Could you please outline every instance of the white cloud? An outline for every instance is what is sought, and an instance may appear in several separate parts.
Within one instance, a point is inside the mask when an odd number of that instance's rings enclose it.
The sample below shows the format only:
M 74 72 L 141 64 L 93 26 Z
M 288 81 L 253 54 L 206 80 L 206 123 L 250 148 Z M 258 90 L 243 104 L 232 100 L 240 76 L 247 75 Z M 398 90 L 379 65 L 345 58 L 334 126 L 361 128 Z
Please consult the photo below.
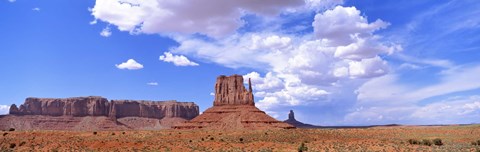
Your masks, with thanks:
M 451 61 L 447 60 L 437 59 L 421 58 L 417 58 L 415 57 L 409 56 L 402 54 L 398 54 L 394 57 L 396 57 L 408 63 L 413 63 L 425 65 L 437 67 L 446 68 L 450 68 L 454 66 L 454 65 Z
M 14 2 L 17 0 L 8 0 L 8 1 L 13 3 Z
M 189 59 L 182 55 L 173 55 L 172 53 L 168 52 L 164 52 L 164 55 L 161 55 L 159 58 L 159 60 L 166 62 L 170 62 L 177 66 L 197 66 L 200 64 L 190 61 Z
M 9 113 L 10 106 L 6 105 L 0 105 L 0 115 L 7 114 Z
M 402 63 L 398 68 L 398 69 L 403 70 L 416 70 L 424 68 L 420 66 L 415 64 L 409 63 Z
M 313 10 L 319 11 L 327 9 L 340 4 L 342 4 L 345 2 L 342 0 L 307 0 L 305 1 L 307 6 L 308 7 Z
M 410 104 L 391 106 L 393 105 L 381 105 L 366 107 L 367 108 L 361 107 L 345 116 L 344 123 L 351 124 L 388 124 L 402 122 L 405 124 L 450 124 L 461 123 L 465 124 L 472 123 L 478 123 L 478 117 L 480 117 L 480 96 L 458 96 L 456 97 L 452 97 L 445 100 L 437 101 L 423 105 Z
M 332 10 L 328 10 L 323 13 L 320 13 L 315 16 L 315 19 L 312 25 L 314 28 L 314 33 L 316 37 L 321 38 L 327 38 L 332 43 L 342 45 L 351 44 L 357 38 L 371 37 L 372 33 L 380 29 L 386 28 L 390 24 L 378 19 L 372 23 L 368 23 L 367 19 L 359 14 L 361 12 L 354 7 L 349 7 L 337 6 Z
M 475 66 L 471 67 L 464 67 L 454 68 L 450 70 L 441 72 L 439 75 L 431 74 L 440 77 L 440 82 L 422 87 L 408 87 L 398 82 L 398 75 L 388 75 L 370 80 L 361 86 L 358 90 L 358 100 L 362 102 L 376 102 L 389 101 L 389 103 L 414 103 L 427 98 L 452 93 L 480 88 L 480 81 L 477 81 L 478 77 L 478 73 L 480 73 L 480 66 Z
M 153 0 L 97 0 L 95 5 L 91 10 L 92 14 L 96 19 L 113 24 L 118 26 L 119 30 L 123 31 L 149 33 L 160 33 L 164 34 L 168 33 L 189 34 L 200 33 L 215 37 L 220 37 L 232 34 L 235 30 L 243 25 L 241 18 L 244 14 L 249 12 L 267 15 L 273 15 L 278 13 L 285 9 L 300 6 L 305 2 L 302 0 L 286 0 L 240 1 L 206 0 L 191 0 L 175 1 Z
M 154 86 L 158 86 L 158 83 L 156 82 L 150 82 L 148 83 L 147 84 L 147 85 Z
M 354 78 L 367 78 L 376 77 L 384 75 L 388 72 L 388 67 L 387 62 L 381 59 L 381 58 L 377 56 L 373 58 L 362 59 L 361 61 L 350 61 L 349 64 L 349 68 L 350 76 Z
M 283 88 L 283 84 L 282 80 L 277 77 L 274 76 L 271 72 L 267 73 L 265 77 L 263 79 L 258 72 L 252 72 L 243 76 L 244 78 L 245 83 L 248 83 L 248 79 L 250 78 L 254 89 L 256 90 L 254 91 L 261 91 L 270 90 L 268 91 L 277 90 Z
M 119 69 L 123 69 L 134 70 L 142 69 L 143 67 L 143 65 L 137 62 L 133 59 L 131 59 L 127 60 L 127 61 L 120 64 L 116 64 L 115 66 Z
M 112 33 L 111 32 L 110 28 L 108 26 L 104 28 L 100 33 L 101 36 L 106 37 L 110 37 Z
M 36 7 L 31 10 L 33 11 L 40 11 L 40 8 Z
M 381 38 L 372 33 L 384 27 L 389 24 L 379 20 L 370 24 L 354 7 L 346 8 L 337 5 L 334 12 L 338 14 L 350 14 L 347 19 L 353 18 L 357 21 L 350 24 L 359 26 L 328 24 L 313 27 L 319 34 L 319 30 L 337 30 L 338 26 L 354 33 L 342 33 L 346 35 L 355 35 L 355 36 L 342 39 L 343 43 L 333 43 L 340 40 L 337 34 L 321 34 L 317 37 L 281 34 L 273 32 L 262 32 L 242 34 L 238 33 L 225 38 L 212 41 L 186 36 L 175 36 L 174 38 L 180 43 L 179 47 L 169 50 L 176 53 L 184 54 L 233 68 L 246 67 L 265 70 L 266 74 L 262 76 L 254 71 L 243 76 L 246 78 L 252 78 L 256 97 L 260 99 L 257 105 L 265 110 L 275 106 L 282 106 L 303 105 L 321 102 L 327 99 L 331 94 L 329 90 L 335 90 L 340 81 L 348 81 L 352 79 L 377 77 L 387 74 L 389 70 L 388 63 L 378 55 L 383 54 L 390 54 L 401 49 L 396 45 L 388 46 L 381 43 Z M 317 16 L 327 16 L 322 18 L 322 22 L 335 23 L 339 20 L 330 14 L 317 14 Z M 346 47 L 357 44 L 358 47 L 346 51 Z M 320 22 L 318 17 L 314 21 Z

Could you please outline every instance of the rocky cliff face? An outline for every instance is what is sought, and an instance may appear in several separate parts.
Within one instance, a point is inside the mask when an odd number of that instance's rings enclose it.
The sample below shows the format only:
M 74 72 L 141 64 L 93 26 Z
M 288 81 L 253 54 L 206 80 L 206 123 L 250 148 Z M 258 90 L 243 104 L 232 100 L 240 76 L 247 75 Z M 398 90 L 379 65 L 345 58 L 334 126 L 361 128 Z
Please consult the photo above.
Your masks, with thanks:
M 112 104 L 111 109 L 112 113 L 108 116 L 112 117 L 112 115 L 118 118 L 121 117 L 130 117 L 135 116 L 151 118 L 156 118 L 160 119 L 166 117 L 179 117 L 187 119 L 191 119 L 199 115 L 199 108 L 196 104 L 189 102 L 182 102 L 170 101 L 160 102 L 150 101 L 118 100 L 112 100 L 111 103 Z
M 241 75 L 237 75 L 227 76 L 222 75 L 218 77 L 215 86 L 215 95 L 214 106 L 231 105 L 250 105 L 254 106 L 254 99 L 252 91 L 250 79 L 249 82 L 249 89 L 248 91 L 246 90 L 244 85 L 243 84 L 243 78 Z
M 160 119 L 166 117 L 178 117 L 187 119 L 191 119 L 195 117 L 199 114 L 199 109 L 197 105 L 191 102 L 184 102 L 168 101 L 164 102 L 148 101 L 122 100 L 113 100 L 110 102 L 105 98 L 93 96 L 85 97 L 65 98 L 61 99 L 57 98 L 27 98 L 24 103 L 19 108 L 13 104 L 10 108 L 10 114 L 15 115 L 33 115 L 56 116 L 71 116 L 75 117 L 94 116 L 107 116 L 113 119 L 125 117 L 136 117 L 155 118 Z

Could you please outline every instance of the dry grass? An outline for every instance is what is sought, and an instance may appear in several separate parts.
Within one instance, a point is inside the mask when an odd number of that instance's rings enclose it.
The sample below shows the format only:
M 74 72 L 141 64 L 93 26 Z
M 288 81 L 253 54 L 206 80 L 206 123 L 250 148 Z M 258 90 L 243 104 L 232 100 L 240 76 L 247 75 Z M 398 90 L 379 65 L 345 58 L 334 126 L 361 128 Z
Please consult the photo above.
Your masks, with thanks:
M 426 127 L 386 127 L 359 129 L 302 129 L 280 130 L 249 130 L 227 131 L 205 130 L 172 130 L 150 131 L 97 131 L 97 135 L 91 132 L 57 131 L 18 131 L 10 132 L 4 136 L 0 136 L 0 151 L 119 151 L 298 151 L 300 145 L 308 147 L 308 151 L 475 151 L 480 150 L 480 146 L 471 143 L 480 139 L 480 125 L 466 126 Z M 409 143 L 408 139 L 427 140 L 433 140 L 438 138 L 442 140 L 443 146 L 432 145 L 428 146 L 420 144 L 414 145 Z

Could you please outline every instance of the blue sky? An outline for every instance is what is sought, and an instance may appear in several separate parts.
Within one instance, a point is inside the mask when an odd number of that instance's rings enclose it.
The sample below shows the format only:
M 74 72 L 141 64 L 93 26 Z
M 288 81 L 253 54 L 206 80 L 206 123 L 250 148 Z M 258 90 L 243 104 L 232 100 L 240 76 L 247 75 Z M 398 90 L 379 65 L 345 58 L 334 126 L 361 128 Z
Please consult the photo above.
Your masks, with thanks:
M 478 81 L 480 49 L 480 4 L 472 0 L 457 1 L 449 0 L 428 1 L 310 0 L 220 1 L 213 0 L 164 2 L 155 0 L 40 1 L 3 0 L 0 4 L 0 71 L 0 113 L 7 113 L 10 104 L 21 104 L 26 97 L 70 97 L 96 95 L 112 99 L 131 99 L 192 101 L 199 104 L 201 112 L 212 105 L 215 79 L 219 75 L 240 74 L 252 79 L 254 86 L 256 105 L 279 120 L 287 119 L 288 110 L 293 109 L 299 121 L 319 125 L 420 124 L 480 123 L 480 81 Z

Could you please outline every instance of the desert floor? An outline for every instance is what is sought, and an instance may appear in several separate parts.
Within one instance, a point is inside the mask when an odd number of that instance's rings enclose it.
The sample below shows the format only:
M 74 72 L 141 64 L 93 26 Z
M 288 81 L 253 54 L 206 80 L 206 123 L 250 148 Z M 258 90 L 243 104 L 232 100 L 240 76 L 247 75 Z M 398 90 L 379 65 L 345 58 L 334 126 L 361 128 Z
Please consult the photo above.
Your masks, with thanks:
M 410 126 L 380 127 L 357 129 L 301 129 L 279 130 L 245 130 L 229 131 L 207 130 L 171 130 L 149 131 L 92 131 L 84 132 L 62 131 L 0 131 L 0 151 L 188 151 L 297 151 L 302 143 L 311 151 L 480 151 L 480 146 L 476 145 L 476 141 L 480 139 L 480 125 L 469 125 L 467 126 L 445 126 L 441 127 L 435 126 Z M 421 142 L 425 139 L 432 140 L 436 138 L 442 139 L 443 146 L 416 144 L 410 144 L 409 139 L 414 139 Z

